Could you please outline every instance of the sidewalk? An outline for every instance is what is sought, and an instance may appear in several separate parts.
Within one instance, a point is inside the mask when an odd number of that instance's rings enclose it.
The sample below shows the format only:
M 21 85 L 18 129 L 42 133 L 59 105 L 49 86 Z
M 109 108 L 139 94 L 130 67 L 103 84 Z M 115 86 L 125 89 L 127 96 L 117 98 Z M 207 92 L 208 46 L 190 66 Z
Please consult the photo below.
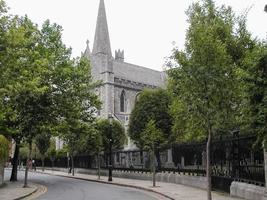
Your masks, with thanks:
M 174 200 L 205 200 L 207 199 L 207 195 L 205 190 L 203 190 L 186 186 L 175 184 L 160 182 L 156 183 L 157 187 L 152 187 L 152 182 L 148 181 L 128 179 L 124 178 L 118 178 L 114 177 L 112 182 L 108 182 L 107 180 L 108 178 L 104 176 L 101 177 L 101 180 L 97 180 L 97 176 L 93 175 L 89 175 L 81 174 L 76 173 L 74 177 L 64 172 L 63 172 L 47 170 L 43 173 L 54 175 L 66 177 L 79 179 L 97 182 L 100 182 L 106 184 L 113 184 L 123 186 L 131 187 L 141 189 L 148 191 L 156 192 L 157 193 Z M 239 198 L 235 198 L 231 197 L 227 194 L 224 194 L 216 192 L 212 192 L 212 194 L 213 200 L 240 200 Z M 39 173 L 42 173 L 41 170 L 38 170 Z
M 30 183 L 29 184 L 29 188 L 23 188 L 23 182 L 20 181 L 16 182 L 12 182 L 6 181 L 4 186 L 0 187 L 0 200 L 17 200 L 22 199 L 31 195 L 37 191 L 38 190 L 38 186 L 34 184 Z

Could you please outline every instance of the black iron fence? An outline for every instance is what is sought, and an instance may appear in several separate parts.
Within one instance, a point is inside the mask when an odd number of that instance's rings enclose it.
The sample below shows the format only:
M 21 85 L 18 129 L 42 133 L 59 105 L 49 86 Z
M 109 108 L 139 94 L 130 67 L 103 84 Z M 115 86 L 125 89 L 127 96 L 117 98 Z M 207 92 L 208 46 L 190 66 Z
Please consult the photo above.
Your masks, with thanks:
M 222 135 L 216 138 L 212 141 L 211 154 L 212 176 L 212 185 L 214 190 L 221 190 L 229 192 L 231 182 L 235 180 L 241 181 L 263 186 L 265 184 L 264 173 L 264 161 L 263 150 L 260 145 L 255 145 L 256 137 L 252 135 L 240 135 L 236 133 L 233 135 L 224 136 Z M 171 150 L 172 159 L 168 158 L 168 154 L 167 149 L 162 150 L 159 155 L 157 161 L 157 171 L 160 172 L 176 173 L 194 176 L 205 176 L 206 172 L 205 168 L 206 164 L 206 153 L 205 149 L 206 145 L 205 141 L 201 142 L 188 144 L 180 144 L 172 145 Z M 151 161 L 149 153 L 144 151 L 118 151 L 113 153 L 113 164 L 114 170 L 143 173 L 150 171 Z M 74 157 L 75 168 L 93 169 L 97 167 L 96 157 L 91 155 L 82 155 Z M 66 156 L 61 158 L 49 159 L 45 158 L 45 166 L 50 167 L 60 167 L 67 168 L 70 164 L 70 160 Z M 101 168 L 107 168 L 108 158 L 104 153 L 101 157 Z M 37 160 L 36 164 L 41 166 L 41 161 Z M 170 165 L 170 160 L 174 164 Z

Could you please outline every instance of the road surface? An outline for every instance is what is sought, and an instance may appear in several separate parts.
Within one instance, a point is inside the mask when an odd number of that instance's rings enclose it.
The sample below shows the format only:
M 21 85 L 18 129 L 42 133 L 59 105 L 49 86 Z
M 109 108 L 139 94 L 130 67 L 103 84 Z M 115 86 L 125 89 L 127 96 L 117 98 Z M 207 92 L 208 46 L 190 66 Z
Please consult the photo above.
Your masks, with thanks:
M 41 200 L 164 200 L 165 198 L 156 194 L 132 188 L 122 187 L 113 185 L 97 183 L 75 179 L 67 178 L 56 176 L 47 175 L 38 173 L 30 172 L 29 175 L 29 181 L 42 185 L 47 187 L 47 192 L 36 199 Z M 24 172 L 19 172 L 18 178 L 22 180 L 24 176 Z M 6 170 L 6 177 L 10 177 L 10 170 Z

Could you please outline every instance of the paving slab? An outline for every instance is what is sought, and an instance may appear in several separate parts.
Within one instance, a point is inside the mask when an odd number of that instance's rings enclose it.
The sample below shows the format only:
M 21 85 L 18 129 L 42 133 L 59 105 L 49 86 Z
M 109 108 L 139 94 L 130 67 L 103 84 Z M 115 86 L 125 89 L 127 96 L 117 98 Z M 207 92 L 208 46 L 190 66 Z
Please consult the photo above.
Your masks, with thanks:
M 20 181 L 16 182 L 12 182 L 6 181 L 4 185 L 0 189 L 0 200 L 17 200 L 25 198 L 33 194 L 34 193 L 38 190 L 38 186 L 32 183 L 29 183 L 29 187 L 27 188 L 23 188 L 23 182 Z

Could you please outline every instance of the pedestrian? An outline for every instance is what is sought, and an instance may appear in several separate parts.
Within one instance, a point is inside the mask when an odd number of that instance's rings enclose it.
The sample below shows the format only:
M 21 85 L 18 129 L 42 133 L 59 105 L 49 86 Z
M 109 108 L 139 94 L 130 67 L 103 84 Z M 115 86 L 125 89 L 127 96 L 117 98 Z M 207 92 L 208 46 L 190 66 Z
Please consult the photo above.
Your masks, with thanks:
M 29 159 L 28 166 L 31 171 L 32 169 L 32 159 Z
M 20 165 L 20 169 L 23 169 L 23 161 L 21 161 Z
M 36 164 L 34 158 L 32 161 L 32 166 L 34 170 L 35 172 L 36 170 Z

